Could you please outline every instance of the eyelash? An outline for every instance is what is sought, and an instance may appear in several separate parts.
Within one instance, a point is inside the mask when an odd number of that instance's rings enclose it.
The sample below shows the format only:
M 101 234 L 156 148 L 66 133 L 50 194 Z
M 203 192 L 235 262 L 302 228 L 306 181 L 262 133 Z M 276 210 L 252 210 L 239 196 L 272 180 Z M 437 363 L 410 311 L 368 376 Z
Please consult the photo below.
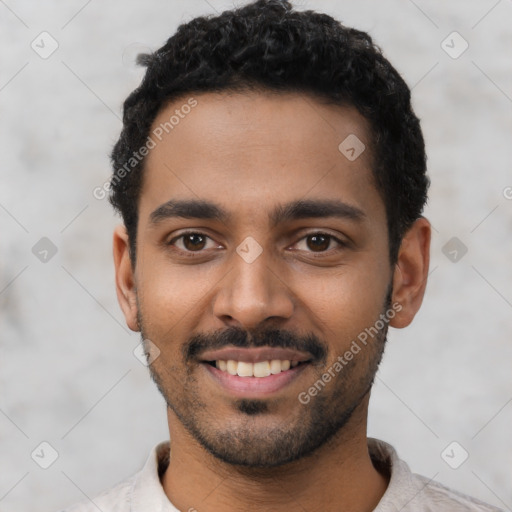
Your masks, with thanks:
M 320 235 L 326 237 L 330 239 L 330 241 L 335 241 L 340 247 L 334 250 L 339 250 L 348 246 L 348 244 L 331 234 L 319 231 L 308 233 L 298 240 L 301 241 L 311 236 Z M 211 237 L 203 233 L 196 231 L 188 231 L 180 234 L 179 236 L 175 237 L 165 244 L 168 246 L 174 246 L 175 242 L 189 235 L 198 235 L 207 238 L 211 240 Z M 188 257 L 196 257 L 206 251 L 204 249 L 196 251 L 191 251 L 184 249 L 178 249 L 177 250 L 183 253 Z M 312 251 L 306 251 L 314 255 L 321 255 L 329 253 L 333 249 L 329 249 L 325 251 L 316 252 Z

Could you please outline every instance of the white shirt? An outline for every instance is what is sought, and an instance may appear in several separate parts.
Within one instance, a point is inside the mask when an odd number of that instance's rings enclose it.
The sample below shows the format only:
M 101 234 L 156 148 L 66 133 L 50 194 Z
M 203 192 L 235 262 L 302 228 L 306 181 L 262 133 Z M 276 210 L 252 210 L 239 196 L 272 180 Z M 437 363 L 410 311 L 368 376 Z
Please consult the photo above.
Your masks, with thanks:
M 412 473 L 406 463 L 399 459 L 393 447 L 387 443 L 368 437 L 369 453 L 376 467 L 386 467 L 391 477 L 386 491 L 374 512 L 503 512 L 497 508 L 448 488 L 423 476 Z M 159 474 L 163 475 L 169 462 L 169 440 L 154 446 L 142 470 L 100 494 L 92 500 L 86 500 L 68 508 L 64 512 L 137 512 L 180 512 L 167 498 L 161 483 Z

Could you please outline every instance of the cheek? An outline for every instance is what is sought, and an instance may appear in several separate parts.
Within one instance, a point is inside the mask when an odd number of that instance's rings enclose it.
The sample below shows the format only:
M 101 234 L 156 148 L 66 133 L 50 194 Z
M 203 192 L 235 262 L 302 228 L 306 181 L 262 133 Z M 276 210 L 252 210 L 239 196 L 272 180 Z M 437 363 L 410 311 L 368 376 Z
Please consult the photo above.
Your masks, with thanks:
M 389 269 L 380 271 L 376 268 L 366 265 L 352 267 L 347 266 L 334 273 L 302 279 L 301 291 L 300 295 L 303 299 L 305 305 L 313 314 L 312 318 L 324 336 L 326 340 L 332 340 L 332 346 L 341 349 L 367 327 L 373 325 L 381 313 L 383 308 L 390 276 Z
M 213 284 L 213 274 L 199 265 L 174 265 L 166 258 L 164 253 L 150 258 L 145 258 L 138 263 L 137 286 L 140 301 L 145 307 L 145 314 L 156 318 L 161 316 L 169 321 L 171 317 L 180 316 L 200 302 L 201 297 L 205 296 Z
M 138 292 L 138 298 L 145 334 L 149 339 L 153 339 L 160 345 L 160 349 L 168 355 L 178 350 L 181 345 L 198 327 L 210 308 L 211 290 L 220 277 L 216 279 L 217 274 L 214 270 L 206 271 L 196 266 L 173 266 L 168 261 L 164 262 L 160 259 L 154 258 L 150 264 L 140 265 Z

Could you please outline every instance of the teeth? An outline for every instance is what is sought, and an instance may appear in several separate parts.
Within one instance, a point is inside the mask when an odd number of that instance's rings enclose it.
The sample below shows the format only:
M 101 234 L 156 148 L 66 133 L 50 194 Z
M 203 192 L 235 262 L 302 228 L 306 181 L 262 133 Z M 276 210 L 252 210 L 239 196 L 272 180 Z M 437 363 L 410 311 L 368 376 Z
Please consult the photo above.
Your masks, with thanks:
M 255 363 L 251 366 L 253 366 L 253 376 L 258 377 L 266 377 L 270 375 L 270 362 L 268 361 L 264 361 L 256 363 Z
M 227 372 L 232 375 L 237 375 L 238 364 L 236 361 L 232 360 L 228 360 L 227 363 Z
M 298 361 L 282 360 L 276 360 L 264 361 L 253 363 L 231 360 L 216 360 L 216 366 L 217 368 L 232 375 L 237 375 L 243 377 L 265 377 L 276 374 L 289 370 L 292 367 L 296 367 L 299 363 Z
M 281 372 L 282 370 L 282 362 L 279 360 L 271 360 L 269 366 L 271 375 L 272 374 L 277 374 Z
M 253 376 L 253 365 L 252 363 L 242 362 L 238 362 L 237 368 L 237 372 L 238 376 L 245 377 L 249 377 Z

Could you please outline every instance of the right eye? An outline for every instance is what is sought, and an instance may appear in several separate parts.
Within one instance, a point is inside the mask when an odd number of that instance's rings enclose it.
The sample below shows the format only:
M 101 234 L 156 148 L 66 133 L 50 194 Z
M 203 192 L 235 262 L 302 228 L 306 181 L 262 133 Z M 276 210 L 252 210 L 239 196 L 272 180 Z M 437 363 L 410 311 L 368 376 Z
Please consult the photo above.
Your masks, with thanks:
M 167 245 L 175 247 L 180 251 L 187 253 L 187 255 L 193 255 L 193 253 L 201 253 L 205 247 L 207 240 L 213 241 L 210 237 L 202 233 L 194 231 L 187 231 L 175 237 L 167 243 Z

